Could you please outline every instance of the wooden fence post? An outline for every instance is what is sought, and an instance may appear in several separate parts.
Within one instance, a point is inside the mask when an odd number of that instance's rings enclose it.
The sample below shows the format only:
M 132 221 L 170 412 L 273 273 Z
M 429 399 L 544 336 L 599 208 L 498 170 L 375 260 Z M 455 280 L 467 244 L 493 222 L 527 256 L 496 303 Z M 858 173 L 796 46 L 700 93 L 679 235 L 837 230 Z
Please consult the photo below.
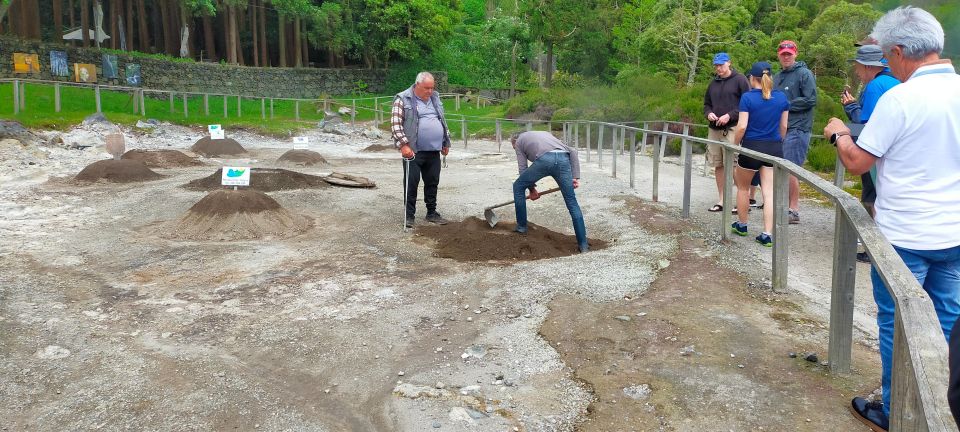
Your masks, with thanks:
M 682 141 L 683 180 L 682 207 L 681 217 L 688 220 L 690 216 L 690 208 L 692 181 L 692 147 L 684 134 Z
M 629 159 L 630 163 L 629 172 L 630 180 L 629 178 L 630 187 L 635 189 L 635 165 L 636 143 L 636 131 L 631 131 L 632 135 L 631 136 L 629 152 Z
M 20 112 L 20 92 L 19 87 L 20 85 L 19 80 L 13 80 L 13 94 L 14 116 Z
M 592 129 L 591 125 L 588 121 L 585 125 L 586 127 L 586 144 L 587 162 L 590 162 L 591 156 L 591 129 Z
M 272 98 L 270 98 L 270 118 L 273 119 L 274 117 L 274 99 Z
M 574 146 L 575 148 L 579 148 L 579 121 L 578 121 L 574 123 Z
M 597 148 L 598 164 L 598 168 L 603 169 L 603 161 L 604 139 L 604 133 L 605 125 L 601 122 L 598 126 L 598 144 Z
M 502 134 L 501 123 L 499 118 L 498 117 L 495 121 L 495 131 L 496 139 L 498 147 L 498 152 L 502 151 L 501 150 L 502 138 Z
M 612 172 L 612 177 L 617 179 L 617 162 L 618 156 L 617 152 L 615 148 L 615 144 L 612 144 L 611 158 L 612 160 L 611 166 Z M 619 128 L 619 133 L 617 133 L 617 129 L 612 129 L 613 135 L 612 134 L 613 142 L 617 141 L 617 136 L 620 135 L 620 139 L 621 147 L 625 137 L 626 131 L 624 127 Z
M 356 125 L 356 99 L 352 99 L 351 119 L 351 125 L 354 126 Z
M 466 149 L 468 144 L 468 137 L 467 124 L 465 118 L 466 117 L 461 116 L 461 132 L 464 144 L 464 148 Z
M 266 105 L 265 98 L 261 98 L 261 117 L 262 119 L 266 119 Z
M 227 95 L 223 95 L 223 116 L 224 118 L 228 118 L 228 110 L 229 112 L 228 105 L 228 100 Z
M 298 120 L 299 122 L 300 118 L 299 100 L 295 100 L 295 118 L 297 122 Z
M 147 116 L 146 110 L 145 97 L 145 92 L 143 89 L 139 90 L 139 99 L 141 108 L 140 110 L 143 117 Z
M 659 165 L 661 156 L 661 148 L 663 145 L 663 135 L 661 134 L 660 140 L 654 140 L 653 158 L 652 179 L 652 201 L 658 202 Z
M 55 99 L 54 97 L 55 112 L 59 113 L 61 110 L 61 94 L 60 83 L 56 83 L 54 89 L 54 93 Z
M 728 148 L 724 148 L 722 152 L 724 167 L 730 167 L 730 169 L 724 169 L 723 192 L 721 218 L 721 233 L 723 241 L 729 241 L 730 238 L 731 212 L 735 202 L 734 197 L 732 197 L 733 181 L 734 152 Z
M 95 96 L 96 112 L 98 113 L 102 113 L 101 95 L 100 86 L 96 84 L 95 89 Z
M 169 110 L 172 115 L 175 112 L 174 103 L 174 92 L 171 92 L 168 94 L 169 98 Z
M 774 222 L 772 264 L 772 281 L 773 289 L 782 292 L 787 288 L 788 276 L 788 259 L 789 243 L 787 209 L 788 208 L 789 182 L 790 173 L 777 163 L 774 168 L 774 185 L 773 189 L 774 195 Z
M 237 116 L 239 119 L 242 115 L 242 109 L 241 111 L 242 103 L 242 97 L 241 95 L 237 95 Z
M 660 139 L 659 155 L 662 159 L 665 155 L 665 150 L 668 140 L 667 134 L 661 134 Z M 669 132 L 669 124 L 665 122 L 662 125 L 662 132 Z
M 188 95 L 187 93 L 183 93 L 183 109 L 184 117 L 187 118 L 189 117 L 188 106 Z
M 21 84 L 20 89 L 20 106 L 21 110 L 25 111 L 26 101 L 26 92 L 27 82 L 25 81 Z
M 209 95 L 206 93 L 204 93 L 203 96 L 204 115 L 209 117 Z
M 831 371 L 835 373 L 849 373 L 851 364 L 853 317 L 854 311 L 854 296 L 856 276 L 856 268 L 857 238 L 856 229 L 852 224 L 840 205 L 836 205 L 835 221 L 834 252 L 832 280 L 832 286 L 830 307 L 829 340 L 828 358 Z
M 845 173 L 845 168 L 840 159 L 839 154 L 836 159 L 835 164 L 834 185 L 842 189 L 844 181 Z
M 455 107 L 456 111 L 460 111 L 460 94 L 456 94 L 456 102 Z
M 130 96 L 130 100 L 133 102 L 132 111 L 133 114 L 138 114 L 139 108 L 139 99 L 137 90 L 133 90 Z M 59 84 L 55 84 L 55 102 L 57 102 L 56 99 L 59 99 Z

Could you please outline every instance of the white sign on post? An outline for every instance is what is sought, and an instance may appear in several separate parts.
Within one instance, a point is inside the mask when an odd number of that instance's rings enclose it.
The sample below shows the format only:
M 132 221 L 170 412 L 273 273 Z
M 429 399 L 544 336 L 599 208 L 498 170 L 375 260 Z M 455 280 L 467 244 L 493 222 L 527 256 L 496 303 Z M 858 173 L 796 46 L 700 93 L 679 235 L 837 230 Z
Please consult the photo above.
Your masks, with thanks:
M 308 149 L 309 139 L 308 137 L 293 137 L 293 148 L 296 149 Z
M 215 139 L 220 140 L 225 139 L 225 133 L 222 127 L 218 123 L 213 125 L 208 125 L 208 130 L 211 139 Z
M 249 186 L 251 171 L 250 167 L 232 167 L 224 166 L 222 169 L 221 185 L 226 186 Z

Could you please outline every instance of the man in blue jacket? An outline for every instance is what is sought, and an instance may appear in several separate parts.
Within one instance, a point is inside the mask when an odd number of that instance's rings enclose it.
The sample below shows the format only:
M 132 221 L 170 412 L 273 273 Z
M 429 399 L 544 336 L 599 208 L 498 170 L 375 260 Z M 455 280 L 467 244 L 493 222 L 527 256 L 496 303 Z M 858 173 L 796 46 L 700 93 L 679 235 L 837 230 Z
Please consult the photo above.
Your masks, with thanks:
M 865 88 L 858 99 L 854 99 L 847 89 L 841 95 L 841 102 L 849 120 L 854 123 L 866 124 L 869 118 L 881 97 L 886 91 L 901 83 L 892 74 L 883 62 L 883 51 L 878 45 L 862 45 L 858 48 L 856 56 L 853 60 L 855 73 Z M 877 174 L 874 166 L 870 171 L 861 175 L 861 202 L 871 215 L 874 216 L 874 204 L 876 200 L 876 190 L 874 184 L 874 178 Z M 857 257 L 858 261 L 869 262 L 869 256 L 864 252 L 858 252 Z
M 781 72 L 774 76 L 774 85 L 776 89 L 785 93 L 790 103 L 787 135 L 784 137 L 783 148 L 784 158 L 800 166 L 804 164 L 808 152 L 814 115 L 813 110 L 817 102 L 816 80 L 814 75 L 804 62 L 796 60 L 798 49 L 797 45 L 794 41 L 784 40 L 778 46 L 778 58 L 782 68 Z M 791 175 L 789 183 L 789 223 L 794 224 L 799 223 L 799 181 Z

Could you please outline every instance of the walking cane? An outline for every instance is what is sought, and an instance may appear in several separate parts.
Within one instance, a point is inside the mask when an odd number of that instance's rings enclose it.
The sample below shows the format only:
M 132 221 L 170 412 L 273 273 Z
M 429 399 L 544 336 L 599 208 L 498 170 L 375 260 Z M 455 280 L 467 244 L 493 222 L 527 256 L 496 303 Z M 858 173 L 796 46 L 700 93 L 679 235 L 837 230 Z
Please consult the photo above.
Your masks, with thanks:
M 407 232 L 406 221 L 406 204 L 409 185 L 409 180 L 410 162 L 415 159 L 416 155 L 412 156 L 414 157 L 408 159 L 402 157 L 404 164 L 404 177 L 403 206 L 403 216 L 402 225 L 403 232 Z

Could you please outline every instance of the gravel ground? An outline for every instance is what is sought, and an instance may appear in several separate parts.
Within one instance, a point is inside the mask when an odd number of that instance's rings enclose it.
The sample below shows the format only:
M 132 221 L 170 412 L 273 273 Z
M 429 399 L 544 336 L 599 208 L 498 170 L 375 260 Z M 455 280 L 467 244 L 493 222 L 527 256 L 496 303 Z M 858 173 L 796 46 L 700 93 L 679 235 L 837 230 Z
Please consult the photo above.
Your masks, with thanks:
M 402 229 L 400 161 L 391 153 L 362 153 L 362 149 L 386 140 L 311 131 L 309 149 L 320 152 L 333 166 L 300 171 L 313 175 L 335 170 L 367 177 L 379 184 L 376 189 L 331 188 L 270 193 L 287 210 L 313 218 L 315 229 L 293 238 L 233 242 L 179 242 L 153 237 L 151 228 L 179 217 L 204 194 L 179 187 L 214 171 L 224 160 L 202 159 L 209 166 L 160 170 L 167 178 L 145 184 L 80 186 L 68 180 L 87 164 L 107 157 L 100 138 L 109 127 L 93 124 L 60 134 L 64 145 L 47 145 L 57 133 L 39 131 L 40 143 L 0 144 L 4 169 L 0 181 L 0 321 L 0 427 L 12 430 L 152 429 L 159 430 L 263 429 L 268 430 L 504 430 L 549 431 L 572 430 L 585 419 L 595 395 L 539 334 L 551 300 L 565 294 L 599 303 L 641 297 L 679 248 L 676 237 L 647 232 L 629 219 L 623 196 L 648 195 L 649 169 L 638 172 L 638 191 L 585 163 L 583 186 L 577 190 L 591 236 L 612 242 L 609 248 L 587 254 L 500 266 L 435 259 L 428 245 Z M 442 173 L 439 211 L 452 220 L 481 215 L 484 206 L 508 200 L 515 169 L 512 152 L 498 153 L 494 142 L 472 141 L 467 150 L 456 144 Z M 831 209 L 806 206 L 793 245 L 789 294 L 815 319 L 828 316 L 830 262 L 821 253 L 829 239 Z M 707 234 L 701 235 L 710 253 L 760 285 L 769 268 L 769 250 L 747 242 L 724 246 Z M 127 149 L 188 149 L 203 131 L 164 124 L 152 132 L 127 131 Z M 268 166 L 293 145 L 288 141 L 228 130 L 228 134 L 250 150 L 252 166 Z M 573 233 L 563 202 L 557 195 L 529 205 L 531 220 L 554 231 Z M 696 176 L 695 221 L 709 227 L 716 217 L 700 210 L 710 205 L 712 179 Z M 679 203 L 680 170 L 668 163 L 662 169 L 660 200 L 669 204 Z M 863 289 L 858 290 L 858 324 L 870 335 L 869 309 Z M 823 343 L 823 332 L 804 332 L 795 336 Z M 715 385 L 708 376 L 697 378 L 705 388 Z

